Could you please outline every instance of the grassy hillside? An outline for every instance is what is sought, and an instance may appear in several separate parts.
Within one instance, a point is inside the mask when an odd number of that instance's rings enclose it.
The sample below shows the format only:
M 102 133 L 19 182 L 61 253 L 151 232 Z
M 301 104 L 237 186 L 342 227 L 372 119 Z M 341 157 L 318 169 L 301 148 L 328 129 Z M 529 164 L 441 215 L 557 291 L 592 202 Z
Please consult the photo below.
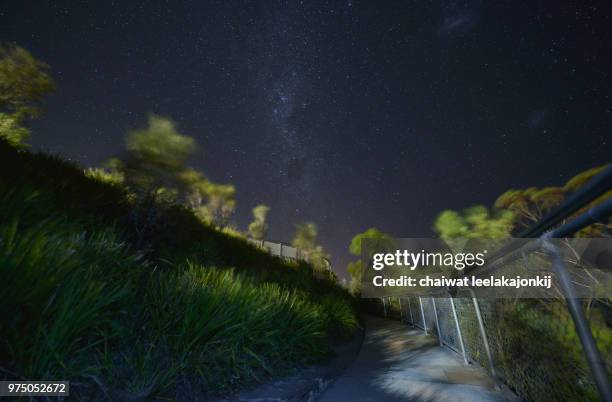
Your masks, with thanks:
M 4 305 L 0 312 L 0 377 L 8 379 L 70 379 L 73 396 L 117 400 L 186 396 L 195 393 L 209 395 L 221 393 L 250 382 L 280 374 L 328 355 L 330 340 L 348 336 L 357 325 L 352 298 L 332 281 L 317 279 L 308 264 L 290 264 L 261 251 L 238 238 L 228 236 L 202 224 L 189 210 L 176 205 L 144 204 L 130 197 L 123 188 L 86 176 L 81 168 L 60 158 L 17 149 L 0 141 L 0 159 L 5 167 L 0 172 L 0 297 Z

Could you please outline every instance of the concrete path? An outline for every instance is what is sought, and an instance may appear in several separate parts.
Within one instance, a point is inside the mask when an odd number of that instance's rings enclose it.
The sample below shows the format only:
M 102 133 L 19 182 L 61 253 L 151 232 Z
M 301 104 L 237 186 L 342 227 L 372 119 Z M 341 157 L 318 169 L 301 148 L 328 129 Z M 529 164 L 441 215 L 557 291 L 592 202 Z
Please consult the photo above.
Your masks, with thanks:
M 383 402 L 390 401 L 449 402 L 460 401 L 471 402 L 514 401 L 518 400 L 509 392 L 496 391 L 493 382 L 481 368 L 466 366 L 458 355 L 444 348 L 440 348 L 437 339 L 423 335 L 423 331 L 411 329 L 406 324 L 374 317 L 366 317 L 366 333 L 362 348 L 355 362 L 317 399 L 322 402 L 358 402 L 362 401 Z

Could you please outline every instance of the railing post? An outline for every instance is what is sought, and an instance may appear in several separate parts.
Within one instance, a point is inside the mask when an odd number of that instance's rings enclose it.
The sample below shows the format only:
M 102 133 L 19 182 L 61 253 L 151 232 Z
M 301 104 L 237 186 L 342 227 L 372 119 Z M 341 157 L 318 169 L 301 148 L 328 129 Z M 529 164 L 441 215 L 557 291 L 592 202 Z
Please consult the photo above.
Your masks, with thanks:
M 434 312 L 436 326 L 437 334 L 438 332 L 439 343 L 441 347 L 443 347 L 442 332 L 439 324 L 439 320 L 434 297 L 432 295 L 431 299 Z
M 386 318 L 387 316 L 387 309 L 384 296 L 382 297 L 381 297 L 383 308 L 384 317 Z
M 410 297 L 408 297 L 408 305 L 410 317 L 410 323 L 414 328 L 414 320 L 411 308 Z
M 603 401 L 608 402 L 612 402 L 612 391 L 607 373 L 606 364 L 601 355 L 592 334 L 591 329 L 585 316 L 583 308 L 576 295 L 572 280 L 566 269 L 564 262 L 557 246 L 550 242 L 545 238 L 543 244 L 545 250 L 549 255 L 552 261 L 552 267 L 557 277 L 561 289 L 574 323 L 578 335 L 584 350 L 584 354 L 592 372 L 597 387 Z
M 457 332 L 460 345 L 463 358 L 466 365 L 469 365 L 469 361 L 467 356 L 463 338 L 462 335 L 461 329 L 459 323 L 455 305 L 454 303 L 454 299 L 451 294 L 449 298 L 449 299 L 455 323 L 456 330 Z
M 469 289 L 472 296 L 472 300 L 473 302 L 480 331 L 488 361 L 491 374 L 496 383 L 497 387 L 499 387 L 499 383 L 497 373 L 494 364 L 493 359 L 485 329 L 484 323 L 477 298 L 473 290 Z
M 421 315 L 423 323 L 423 327 L 425 334 L 428 334 L 427 327 L 427 325 L 425 317 L 423 305 L 422 301 L 421 296 L 417 296 L 419 297 L 419 300 Z
M 400 322 L 403 323 L 403 317 L 402 308 L 401 297 L 398 297 L 399 308 L 400 312 Z

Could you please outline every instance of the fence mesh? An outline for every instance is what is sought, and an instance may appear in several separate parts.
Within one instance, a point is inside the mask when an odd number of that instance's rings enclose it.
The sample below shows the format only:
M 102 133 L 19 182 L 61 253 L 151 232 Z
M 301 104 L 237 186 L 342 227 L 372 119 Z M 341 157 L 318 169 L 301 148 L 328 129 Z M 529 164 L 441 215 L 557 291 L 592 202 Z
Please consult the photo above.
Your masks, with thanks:
M 571 317 L 563 300 L 521 299 L 477 299 L 496 374 L 499 381 L 507 386 L 524 400 L 537 402 L 562 401 L 599 401 L 599 395 Z M 441 338 L 445 346 L 457 353 L 461 353 L 461 345 L 450 297 L 435 297 L 435 308 L 430 296 L 400 298 L 389 297 L 385 299 L 387 317 L 401 321 L 421 329 L 427 328 L 429 334 Z M 479 325 L 474 301 L 468 292 L 460 291 L 453 299 L 467 359 L 491 372 L 484 341 Z M 611 311 L 610 304 L 604 300 L 592 300 L 583 302 L 593 334 L 604 357 L 609 373 L 612 366 L 612 348 Z
M 438 334 L 444 344 L 458 353 L 461 353 L 461 347 L 458 336 L 450 299 L 451 298 L 436 298 L 435 300 L 439 326 Z

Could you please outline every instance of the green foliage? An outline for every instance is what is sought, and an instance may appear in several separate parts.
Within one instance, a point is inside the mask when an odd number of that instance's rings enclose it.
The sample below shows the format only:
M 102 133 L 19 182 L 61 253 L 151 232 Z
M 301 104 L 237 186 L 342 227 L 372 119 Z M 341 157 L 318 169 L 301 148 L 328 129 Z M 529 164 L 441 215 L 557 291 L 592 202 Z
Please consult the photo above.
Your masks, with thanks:
M 510 236 L 518 227 L 527 227 L 538 221 L 547 213 L 562 203 L 569 194 L 585 184 L 608 165 L 603 165 L 580 173 L 571 179 L 562 187 L 553 187 L 517 189 L 508 190 L 498 197 L 494 204 L 494 209 L 490 210 L 483 206 L 475 206 L 459 211 L 447 210 L 440 213 L 434 223 L 434 231 L 442 238 L 446 240 L 463 237 L 468 238 L 478 238 L 501 239 Z M 598 236 L 603 234 L 603 225 L 595 225 L 581 232 L 582 235 Z M 582 213 L 585 209 L 606 199 L 612 197 L 612 191 L 610 191 L 576 214 Z
M 585 170 L 572 178 L 564 185 L 563 190 L 567 193 L 575 191 L 584 185 L 609 166 L 611 164 L 605 164 L 600 166 Z M 610 236 L 610 230 L 609 219 L 608 223 L 604 222 L 599 222 L 588 227 L 576 234 L 577 237 L 599 237 L 607 235 Z M 612 190 L 609 190 L 577 212 L 576 215 L 582 214 L 595 205 L 612 198 Z
M 296 225 L 295 230 L 294 238 L 292 244 L 296 247 L 306 251 L 310 250 L 315 249 L 317 245 L 317 241 L 318 231 L 316 224 L 312 222 L 308 222 L 306 223 L 301 223 Z
M 361 285 L 364 266 L 363 262 L 360 260 L 349 262 L 347 266 L 347 270 L 351 278 L 349 286 L 352 293 L 356 295 L 361 292 Z
M 489 325 L 496 330 L 491 332 L 490 342 L 493 349 L 497 369 L 507 383 L 514 387 L 518 394 L 526 399 L 535 401 L 566 400 L 595 401 L 599 399 L 584 353 L 571 316 L 564 302 L 557 300 L 531 300 L 527 299 L 511 300 L 505 299 L 491 303 L 491 310 Z M 606 350 L 604 336 L 610 337 L 612 332 L 608 326 L 591 318 L 590 323 L 594 336 L 602 351 Z M 530 381 L 525 378 L 526 373 L 543 373 L 536 378 L 540 381 Z
M 253 214 L 253 222 L 250 223 L 248 227 L 249 236 L 254 239 L 259 240 L 265 239 L 268 231 L 267 216 L 271 207 L 261 204 L 255 207 L 252 212 Z
M 372 248 L 384 250 L 389 250 L 395 248 L 395 241 L 393 237 L 375 228 L 370 228 L 365 231 L 356 235 L 353 237 L 349 246 L 349 250 L 353 255 L 361 257 L 362 253 L 362 245 L 365 240 Z
M 85 170 L 85 174 L 86 176 L 101 182 L 106 183 L 111 185 L 120 186 L 126 181 L 122 173 L 118 171 L 109 171 L 104 169 L 98 168 L 90 168 Z
M 571 192 L 575 191 L 587 183 L 597 175 L 607 168 L 610 164 L 605 164 L 600 166 L 591 168 L 579 173 L 566 182 L 562 189 L 567 192 Z
M 235 209 L 235 187 L 230 184 L 217 184 L 208 179 L 200 172 L 187 166 L 187 162 L 197 147 L 195 140 L 178 132 L 175 123 L 168 118 L 151 115 L 146 128 L 128 132 L 125 153 L 119 157 L 109 159 L 103 169 L 91 170 L 89 174 L 101 180 L 123 184 L 145 204 L 160 202 L 171 204 L 178 202 L 192 209 L 195 214 L 202 222 L 220 228 L 226 227 Z M 148 216 L 151 211 L 144 211 Z M 158 224 L 154 220 L 151 225 Z
M 236 205 L 235 196 L 235 187 L 230 184 L 220 184 L 209 181 L 201 182 L 198 189 L 201 195 L 201 199 L 206 201 L 195 208 L 196 214 L 201 218 L 203 222 L 219 227 L 223 227 L 227 225 L 230 217 L 233 213 Z
M 336 339 L 346 339 L 353 335 L 355 329 L 359 327 L 359 323 L 357 317 L 354 312 L 356 307 L 347 299 L 339 300 L 331 295 L 323 295 L 318 301 L 318 303 L 321 315 L 325 323 L 325 327 L 329 329 L 329 335 Z
M 524 226 L 528 226 L 542 218 L 544 214 L 564 200 L 565 194 L 563 189 L 559 187 L 548 187 L 540 189 L 532 187 L 522 190 L 509 190 L 500 196 L 496 201 L 494 205 L 496 209 L 512 211 L 521 220 L 518 222 Z
M 226 226 L 222 228 L 221 227 L 220 232 L 228 236 L 230 236 L 241 239 L 242 240 L 246 240 L 246 235 L 235 227 L 233 226 Z
M 26 50 L 12 43 L 0 43 L 0 109 L 3 113 L 16 114 L 20 117 L 35 117 L 40 111 L 38 104 L 46 93 L 52 91 L 55 87 L 53 81 L 48 72 L 49 68 L 46 64 L 36 59 Z
M 331 274 L 333 279 L 335 277 L 329 263 L 329 255 L 318 242 L 318 230 L 316 224 L 312 222 L 308 222 L 304 223 L 298 224 L 297 223 L 292 245 L 303 251 L 307 254 L 309 263 L 319 272 L 326 275 Z
M 54 83 L 48 71 L 48 66 L 40 61 L 36 60 L 28 51 L 12 43 L 0 43 L 0 137 L 3 137 L 13 144 L 20 144 L 27 140 L 30 133 L 26 125 L 27 119 L 35 117 L 40 113 L 40 103 L 44 95 L 54 89 Z
M 27 127 L 23 125 L 20 119 L 14 114 L 9 114 L 0 112 L 0 136 L 6 140 L 11 144 L 15 146 L 21 145 L 28 139 L 30 135 L 30 131 Z
M 604 165 L 580 173 L 568 181 L 564 187 L 553 187 L 517 189 L 510 189 L 497 198 L 494 205 L 494 209 L 490 211 L 485 206 L 478 206 L 467 208 L 460 212 L 449 210 L 441 212 L 437 217 L 434 224 L 434 231 L 442 238 L 446 240 L 462 237 L 469 238 L 481 238 L 500 239 L 510 236 L 518 227 L 528 227 L 541 219 L 547 213 L 562 203 L 569 194 L 585 184 L 608 165 Z M 581 231 L 578 236 L 601 236 L 606 232 L 605 224 L 595 224 Z M 612 197 L 612 191 L 611 190 L 575 214 L 580 214 L 593 205 Z
M 40 202 L 38 194 L 26 191 L 3 194 L 1 215 L 10 218 L 0 224 L 0 274 L 5 278 L 0 290 L 3 307 L 0 312 L 0 337 L 3 341 L 0 345 L 1 360 L 10 364 L 12 370 L 27 378 L 60 378 L 80 374 L 83 356 L 102 340 L 118 335 L 112 328 L 111 322 L 121 303 L 127 303 L 129 288 L 125 281 L 133 274 L 132 269 L 137 265 L 136 258 L 126 253 L 111 230 L 101 228 L 91 232 L 70 223 L 63 217 L 53 217 L 42 220 L 35 224 L 27 224 L 21 217 L 33 206 Z
M 226 226 L 230 217 L 233 213 L 236 205 L 235 198 L 235 187 L 229 184 L 225 185 L 215 183 L 206 178 L 201 172 L 189 168 L 180 173 L 180 177 L 182 192 L 186 203 L 204 223 L 221 228 Z
M 444 211 L 437 216 L 434 225 L 434 230 L 442 239 L 447 240 L 461 237 L 468 238 L 501 239 L 508 237 L 513 227 L 515 216 L 513 212 L 505 210 L 499 211 L 489 211 L 485 206 L 474 206 L 463 210 L 460 212 L 449 210 Z
M 548 187 L 540 188 L 532 187 L 524 189 L 512 189 L 505 192 L 496 200 L 494 205 L 496 209 L 510 211 L 514 213 L 517 218 L 515 224 L 516 226 L 527 227 L 540 220 L 546 214 L 562 203 L 569 195 L 590 181 L 595 176 L 604 170 L 609 165 L 603 165 L 598 167 L 592 168 L 579 173 L 572 178 L 562 187 Z M 605 224 L 599 224 L 590 227 L 581 231 L 579 235 L 595 237 L 605 234 Z M 575 213 L 575 215 L 579 215 L 588 209 L 604 200 L 612 197 L 612 190 L 599 197 L 588 205 Z
M 349 248 L 350 253 L 361 258 L 358 260 L 349 263 L 347 269 L 351 277 L 351 282 L 350 286 L 351 290 L 354 294 L 358 294 L 361 290 L 361 284 L 364 265 L 362 259 L 363 245 L 366 241 L 369 249 L 378 251 L 385 250 L 392 250 L 395 246 L 395 241 L 393 237 L 375 228 L 370 228 L 365 231 L 354 236 L 351 241 Z
M 191 263 L 185 270 L 160 274 L 155 278 L 149 303 L 157 313 L 148 323 L 151 332 L 157 334 L 173 333 L 173 337 L 168 337 L 166 346 L 172 355 L 176 365 L 182 370 L 188 369 L 206 389 L 232 387 L 241 382 L 277 373 L 278 368 L 286 366 L 289 361 L 304 363 L 316 358 L 327 351 L 321 347 L 325 329 L 325 322 L 316 304 L 312 303 L 306 295 L 283 289 L 275 284 L 255 284 L 236 275 L 231 271 L 207 270 Z
M 126 141 L 126 152 L 122 157 L 111 162 L 124 176 L 126 185 L 136 192 L 149 195 L 156 192 L 162 188 L 177 188 L 180 173 L 185 169 L 188 158 L 192 155 L 196 148 L 195 141 L 190 137 L 180 134 L 177 130 L 174 122 L 170 119 L 151 114 L 148 119 L 148 124 L 146 128 L 129 132 Z

